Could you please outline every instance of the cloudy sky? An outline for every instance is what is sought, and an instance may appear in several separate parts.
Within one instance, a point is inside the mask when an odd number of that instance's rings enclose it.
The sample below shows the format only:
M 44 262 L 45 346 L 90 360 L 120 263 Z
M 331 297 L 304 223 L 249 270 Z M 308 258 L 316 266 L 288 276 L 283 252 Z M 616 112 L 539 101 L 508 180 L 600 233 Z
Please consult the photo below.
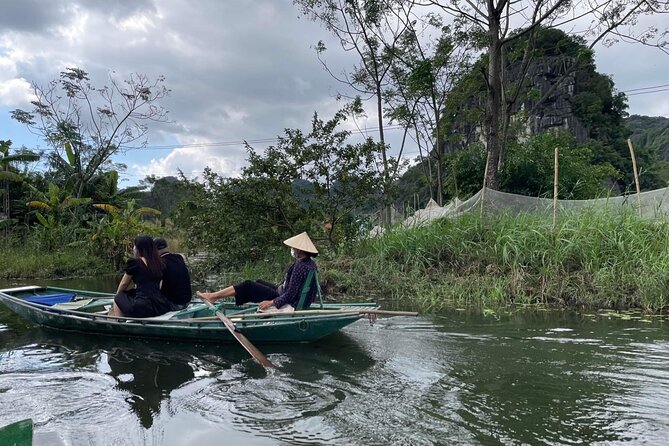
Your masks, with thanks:
M 343 88 L 321 68 L 312 47 L 320 39 L 329 43 L 328 60 L 337 72 L 355 62 L 336 47 L 323 28 L 301 16 L 291 0 L 88 0 L 0 0 L 0 139 L 12 139 L 14 147 L 46 149 L 46 144 L 10 118 L 9 112 L 17 108 L 30 110 L 31 83 L 45 84 L 65 68 L 75 66 L 88 71 L 94 84 L 102 84 L 111 70 L 123 76 L 141 72 L 153 78 L 163 74 L 171 94 L 163 103 L 174 123 L 151 127 L 147 148 L 127 153 L 115 159 L 128 165 L 124 185 L 134 184 L 148 175 L 173 175 L 180 169 L 190 176 L 199 175 L 207 165 L 223 175 L 237 175 L 244 164 L 245 152 L 240 141 L 267 141 L 281 134 L 284 128 L 308 128 L 314 110 L 326 119 L 341 106 L 333 97 Z M 610 48 L 596 47 L 598 70 L 613 77 L 619 91 L 629 91 L 629 113 L 669 117 L 669 91 L 636 90 L 669 84 L 669 57 L 654 49 L 622 44 Z M 374 137 L 374 115 L 370 113 L 368 119 L 356 122 L 358 128 L 368 127 Z M 252 145 L 260 149 L 268 143 L 259 142 Z

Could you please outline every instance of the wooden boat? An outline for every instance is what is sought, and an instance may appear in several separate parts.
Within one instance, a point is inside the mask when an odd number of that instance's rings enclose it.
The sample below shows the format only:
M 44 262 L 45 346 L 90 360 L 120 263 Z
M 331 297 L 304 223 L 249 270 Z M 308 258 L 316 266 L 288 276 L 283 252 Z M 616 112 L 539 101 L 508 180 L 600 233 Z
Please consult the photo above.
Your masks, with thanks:
M 32 446 L 33 442 L 33 423 L 32 419 L 27 419 L 13 423 L 0 428 L 0 445 L 27 446 Z
M 21 317 L 33 323 L 56 329 L 117 336 L 224 342 L 236 342 L 231 333 L 215 315 L 213 310 L 200 302 L 193 302 L 187 309 L 152 318 L 141 318 L 113 317 L 106 314 L 113 301 L 113 295 L 88 291 L 54 287 L 27 286 L 0 290 L 0 302 Z M 379 312 L 377 304 L 371 303 L 325 304 L 314 304 L 306 311 L 274 314 L 258 313 L 256 304 L 238 307 L 231 302 L 216 304 L 216 308 L 234 323 L 236 329 L 252 342 L 309 342 L 325 337 L 356 321 L 371 312 Z

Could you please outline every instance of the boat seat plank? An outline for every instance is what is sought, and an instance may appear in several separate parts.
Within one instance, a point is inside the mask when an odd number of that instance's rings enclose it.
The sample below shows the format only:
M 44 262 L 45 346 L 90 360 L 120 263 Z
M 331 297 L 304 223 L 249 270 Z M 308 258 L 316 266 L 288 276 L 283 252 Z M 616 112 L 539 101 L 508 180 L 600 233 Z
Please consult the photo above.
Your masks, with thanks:
M 24 286 L 22 287 L 8 288 L 4 289 L 0 289 L 0 292 L 5 293 L 9 293 L 27 291 L 32 291 L 44 288 L 40 286 Z
M 147 318 L 145 319 L 156 320 L 167 320 L 171 319 L 174 315 L 184 310 L 176 310 L 178 311 L 173 311 L 157 316 Z
M 60 303 L 53 305 L 53 308 L 69 310 L 79 309 L 91 303 L 94 299 L 80 299 L 82 300 L 77 300 L 70 302 Z

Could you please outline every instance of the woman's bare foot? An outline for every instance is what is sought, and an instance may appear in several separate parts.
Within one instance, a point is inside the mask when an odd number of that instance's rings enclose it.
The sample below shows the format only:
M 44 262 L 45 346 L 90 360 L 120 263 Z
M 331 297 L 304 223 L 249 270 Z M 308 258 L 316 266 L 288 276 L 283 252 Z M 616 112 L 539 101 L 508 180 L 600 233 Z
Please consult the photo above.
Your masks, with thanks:
M 211 303 L 213 303 L 216 299 L 215 294 L 217 293 L 204 292 L 196 291 L 196 296 Z

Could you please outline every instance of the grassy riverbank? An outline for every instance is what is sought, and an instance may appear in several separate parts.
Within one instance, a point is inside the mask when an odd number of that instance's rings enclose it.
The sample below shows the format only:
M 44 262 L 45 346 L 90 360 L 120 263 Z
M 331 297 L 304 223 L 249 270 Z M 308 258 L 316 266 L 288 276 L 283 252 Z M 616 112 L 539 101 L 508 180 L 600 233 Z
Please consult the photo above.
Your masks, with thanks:
M 512 304 L 540 304 L 562 308 L 595 309 L 603 308 L 624 309 L 634 308 L 657 313 L 669 309 L 669 222 L 641 219 L 635 213 L 590 211 L 576 214 L 563 213 L 554 232 L 550 218 L 543 215 L 501 215 L 482 218 L 477 214 L 464 216 L 455 220 L 441 220 L 428 227 L 392 231 L 384 237 L 363 241 L 337 255 L 325 251 L 318 259 L 323 287 L 329 298 L 353 300 L 383 300 L 397 307 L 425 312 L 437 312 L 454 307 L 494 308 Z M 0 278 L 49 278 L 92 275 L 109 272 L 109 265 L 74 246 L 47 253 L 32 249 L 29 243 L 3 244 L 0 258 Z M 215 279 L 205 274 L 206 264 L 193 263 L 193 275 L 201 288 L 214 289 L 247 278 L 263 278 L 279 281 L 290 260 L 281 249 L 278 259 L 254 264 L 235 272 L 226 271 Z
M 662 221 L 645 220 L 632 213 L 611 213 L 590 211 L 562 216 L 554 233 L 550 219 L 543 215 L 496 216 L 483 219 L 476 215 L 468 215 L 455 220 L 442 220 L 429 227 L 393 231 L 384 237 L 361 243 L 350 257 L 333 258 L 322 265 L 324 279 L 333 284 L 332 290 L 363 297 L 386 296 L 401 305 L 431 312 L 458 305 L 491 307 L 509 304 L 545 304 L 553 306 L 577 308 L 639 308 L 658 313 L 669 305 L 669 223 Z
M 554 233 L 551 218 L 544 215 L 490 216 L 467 215 L 455 220 L 441 220 L 428 227 L 393 231 L 381 238 L 363 241 L 342 255 L 323 254 L 318 259 L 323 287 L 329 298 L 353 300 L 385 300 L 395 306 L 429 313 L 455 307 L 495 308 L 511 304 L 540 304 L 554 307 L 584 309 L 639 309 L 652 312 L 661 312 L 669 308 L 669 222 L 640 219 L 635 213 L 590 211 L 577 214 L 563 214 Z M 253 265 L 239 272 L 226 274 L 217 285 L 230 284 L 240 279 L 260 277 L 279 280 L 288 258 Z
M 55 278 L 78 277 L 109 273 L 110 267 L 101 259 L 91 256 L 87 250 L 76 246 L 63 248 L 51 251 L 42 251 L 34 247 L 28 242 L 15 240 L 11 241 L 5 240 L 0 246 L 0 278 L 10 279 Z

